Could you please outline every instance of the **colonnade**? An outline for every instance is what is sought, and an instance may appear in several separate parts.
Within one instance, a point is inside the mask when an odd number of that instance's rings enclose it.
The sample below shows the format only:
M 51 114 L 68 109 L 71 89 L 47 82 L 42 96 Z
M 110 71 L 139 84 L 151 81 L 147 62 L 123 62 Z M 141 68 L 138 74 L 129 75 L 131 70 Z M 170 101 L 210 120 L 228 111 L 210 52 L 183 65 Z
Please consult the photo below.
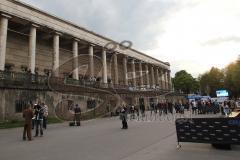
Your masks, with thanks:
M 131 73 L 132 83 L 132 87 L 137 87 L 137 78 L 139 78 L 139 87 L 154 88 L 159 87 L 160 89 L 171 90 L 172 86 L 170 74 L 170 70 L 167 70 L 155 65 L 124 55 L 121 62 L 120 62 L 123 66 L 123 81 L 125 86 L 129 85 L 129 73 Z M 0 19 L 0 70 L 4 71 L 5 67 L 6 47 L 7 40 L 8 20 L 12 17 L 2 13 Z M 29 63 L 28 65 L 33 75 L 35 73 L 36 61 L 36 48 L 37 30 L 39 26 L 35 24 L 30 25 L 29 40 Z M 59 45 L 60 37 L 62 34 L 56 31 L 53 36 L 53 59 L 52 72 L 54 76 L 59 77 Z M 74 59 L 73 64 L 74 69 L 73 72 L 73 79 L 79 80 L 78 51 L 79 41 L 77 38 L 73 38 L 72 43 L 72 51 Z M 89 43 L 88 47 L 89 61 L 89 76 L 92 77 L 94 76 L 94 44 Z M 107 51 L 102 47 L 102 82 L 107 83 Z M 118 85 L 119 83 L 118 60 L 119 62 L 118 55 L 120 53 L 111 53 L 113 57 L 114 80 L 114 84 Z M 138 62 L 138 69 L 140 70 L 136 71 L 136 62 Z M 136 72 L 138 72 L 139 77 L 136 77 Z M 130 68 L 128 68 L 129 61 L 130 59 Z M 142 65 L 145 64 L 145 66 Z

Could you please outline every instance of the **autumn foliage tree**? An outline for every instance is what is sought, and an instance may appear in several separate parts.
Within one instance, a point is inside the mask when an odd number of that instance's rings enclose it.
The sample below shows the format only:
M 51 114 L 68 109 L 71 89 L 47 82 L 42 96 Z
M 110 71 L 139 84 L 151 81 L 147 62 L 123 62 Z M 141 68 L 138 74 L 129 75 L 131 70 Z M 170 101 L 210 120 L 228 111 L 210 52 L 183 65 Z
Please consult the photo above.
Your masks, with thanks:
M 202 94 L 205 95 L 210 95 L 211 97 L 215 97 L 216 95 L 216 90 L 223 89 L 224 89 L 224 72 L 218 68 L 212 67 L 210 71 L 207 72 L 202 75 L 200 75 L 200 89 Z
M 226 67 L 225 72 L 225 86 L 228 91 L 229 91 L 231 96 L 236 98 L 240 96 L 240 60 L 234 63 L 232 63 Z
M 236 98 L 240 96 L 240 60 L 237 61 L 232 63 L 222 70 L 218 69 L 219 68 L 212 67 L 211 70 L 199 76 L 200 84 L 200 89 L 202 94 L 205 95 L 209 95 L 213 97 L 217 96 L 216 95 L 216 90 L 222 89 L 226 89 L 230 93 L 230 97 Z

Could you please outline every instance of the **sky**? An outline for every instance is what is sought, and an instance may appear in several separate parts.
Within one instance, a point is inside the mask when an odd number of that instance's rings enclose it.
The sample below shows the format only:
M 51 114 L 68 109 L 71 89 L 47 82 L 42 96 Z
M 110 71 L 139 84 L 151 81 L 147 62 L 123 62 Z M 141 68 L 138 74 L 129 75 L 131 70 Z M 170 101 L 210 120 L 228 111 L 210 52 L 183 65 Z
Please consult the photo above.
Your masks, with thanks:
M 127 39 L 133 43 L 133 48 L 165 62 L 171 63 L 172 77 L 177 71 L 184 70 L 191 73 L 195 78 L 207 71 L 212 67 L 224 68 L 230 63 L 236 60 L 240 52 L 240 0 L 20 0 L 49 13 L 56 15 L 58 17 L 65 19 L 94 32 L 120 42 Z

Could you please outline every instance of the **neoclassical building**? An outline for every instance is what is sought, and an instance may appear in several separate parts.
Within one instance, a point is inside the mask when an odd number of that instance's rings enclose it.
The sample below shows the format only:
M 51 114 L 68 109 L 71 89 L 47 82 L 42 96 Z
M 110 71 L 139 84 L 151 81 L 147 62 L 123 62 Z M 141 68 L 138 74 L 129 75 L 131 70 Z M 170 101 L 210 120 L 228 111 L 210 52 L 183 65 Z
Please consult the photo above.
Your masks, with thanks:
M 144 103 L 146 107 L 151 103 L 165 99 L 168 94 L 172 92 L 172 85 L 170 75 L 170 64 L 156 59 L 129 47 L 124 47 L 127 43 L 121 44 L 110 39 L 55 16 L 47 13 L 21 2 L 13 0 L 0 0 L 0 7 L 0 100 L 0 119 L 2 120 L 19 118 L 24 105 L 29 102 L 34 103 L 38 101 L 44 101 L 49 106 L 50 114 L 53 115 L 66 116 L 67 109 L 76 103 L 79 103 L 83 110 L 90 114 L 93 112 L 100 115 L 114 109 L 123 103 L 130 104 L 135 104 Z M 106 109 L 105 106 L 111 106 Z

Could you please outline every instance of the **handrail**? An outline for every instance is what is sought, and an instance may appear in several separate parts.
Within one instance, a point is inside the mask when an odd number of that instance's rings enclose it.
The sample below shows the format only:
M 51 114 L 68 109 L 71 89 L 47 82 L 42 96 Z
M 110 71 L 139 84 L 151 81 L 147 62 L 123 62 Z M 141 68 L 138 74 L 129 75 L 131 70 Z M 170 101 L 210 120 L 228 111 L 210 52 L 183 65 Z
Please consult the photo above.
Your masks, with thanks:
M 71 78 L 67 78 L 57 77 L 44 75 L 32 74 L 28 72 L 20 72 L 0 71 L 0 87 L 3 88 L 9 88 L 13 87 L 17 88 L 36 89 L 50 89 L 52 84 L 55 88 L 56 86 L 60 88 L 64 86 L 62 90 L 69 86 L 84 87 L 96 88 L 100 89 L 109 90 L 115 90 L 133 92 L 168 92 L 171 90 L 166 90 L 158 88 L 159 87 L 153 88 L 149 88 L 148 85 L 138 86 L 127 85 L 121 84 L 103 83 L 99 81 L 95 81 L 82 79 L 78 80 Z

